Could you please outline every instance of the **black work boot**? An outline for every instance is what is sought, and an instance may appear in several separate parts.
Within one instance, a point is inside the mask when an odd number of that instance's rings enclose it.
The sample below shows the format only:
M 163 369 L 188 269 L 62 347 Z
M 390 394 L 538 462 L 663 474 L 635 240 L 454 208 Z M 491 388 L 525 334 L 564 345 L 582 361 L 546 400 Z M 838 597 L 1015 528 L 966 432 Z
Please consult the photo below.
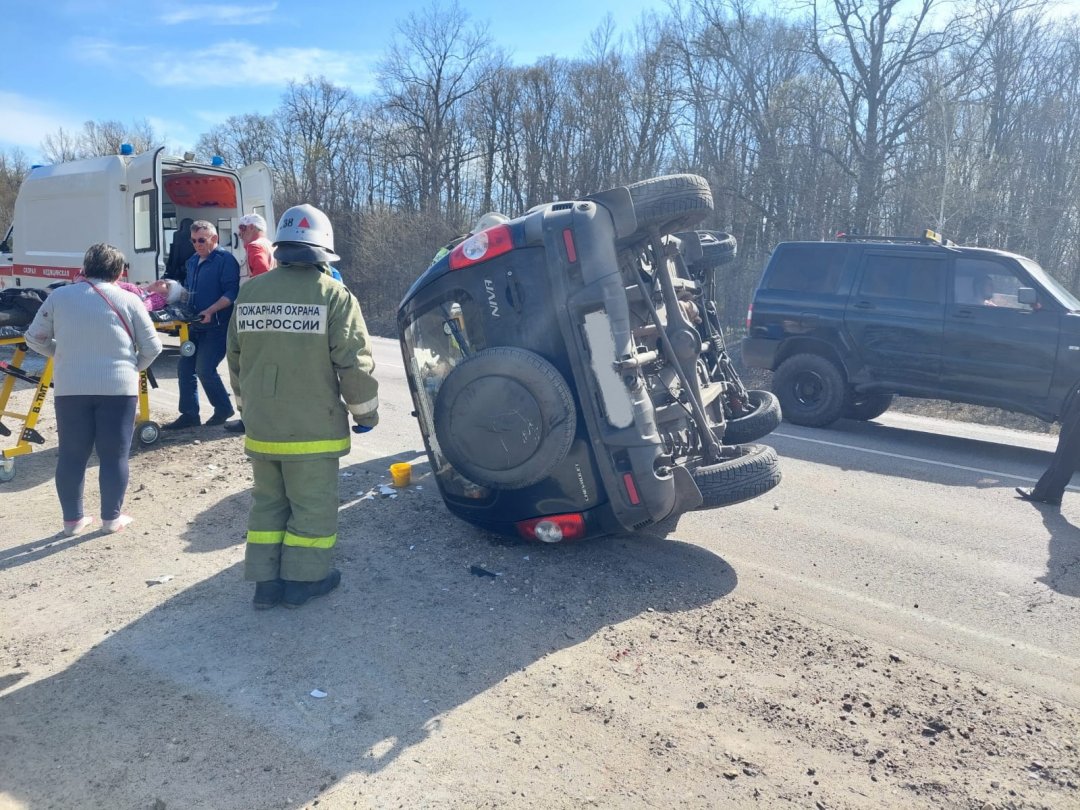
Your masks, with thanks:
M 280 579 L 274 579 L 275 580 L 261 581 L 256 583 L 253 605 L 255 610 L 263 610 L 272 608 L 282 601 L 284 589 L 284 581 Z
M 283 580 L 284 588 L 282 603 L 285 607 L 292 608 L 299 607 L 312 599 L 329 593 L 339 585 L 341 578 L 340 570 L 332 569 L 325 579 L 314 581 L 301 581 Z

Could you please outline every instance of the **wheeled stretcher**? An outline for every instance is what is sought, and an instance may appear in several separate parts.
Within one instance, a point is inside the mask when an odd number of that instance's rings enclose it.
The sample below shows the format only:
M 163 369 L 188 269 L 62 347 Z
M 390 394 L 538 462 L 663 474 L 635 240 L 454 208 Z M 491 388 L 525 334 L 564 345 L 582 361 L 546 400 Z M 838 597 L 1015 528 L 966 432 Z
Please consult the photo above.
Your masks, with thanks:
M 11 481 L 15 474 L 16 457 L 33 452 L 34 445 L 43 445 L 46 441 L 35 428 L 52 383 L 53 371 L 53 358 L 47 357 L 39 375 L 22 368 L 29 349 L 22 335 L 14 334 L 9 326 L 5 331 L 6 336 L 0 336 L 0 346 L 15 347 L 11 361 L 0 361 L 0 375 L 3 379 L 0 388 L 0 439 L 17 435 L 14 446 L 0 450 L 0 483 Z M 150 419 L 149 387 L 158 387 L 152 372 L 149 368 L 140 374 L 135 434 L 141 445 L 152 445 L 160 438 L 160 426 Z M 25 412 L 8 410 L 8 404 L 17 380 L 35 387 L 29 410 Z M 20 427 L 13 428 L 3 423 L 6 416 L 20 421 Z M 186 325 L 181 340 L 186 340 Z

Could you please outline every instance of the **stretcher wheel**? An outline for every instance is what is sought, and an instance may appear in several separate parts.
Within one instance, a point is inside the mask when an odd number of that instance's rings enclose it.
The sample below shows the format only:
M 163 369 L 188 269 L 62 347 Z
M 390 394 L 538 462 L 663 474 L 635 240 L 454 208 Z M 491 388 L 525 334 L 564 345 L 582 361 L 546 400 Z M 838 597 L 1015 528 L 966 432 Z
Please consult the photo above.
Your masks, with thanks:
M 186 357 L 192 357 L 196 352 L 196 346 L 191 340 L 186 340 L 181 343 L 179 349 L 181 356 Z
M 0 483 L 5 483 L 11 481 L 15 476 L 15 458 L 11 458 L 0 460 Z
M 160 427 L 156 422 L 150 421 L 136 424 L 136 434 L 140 443 L 144 445 L 151 445 L 157 442 L 160 436 Z

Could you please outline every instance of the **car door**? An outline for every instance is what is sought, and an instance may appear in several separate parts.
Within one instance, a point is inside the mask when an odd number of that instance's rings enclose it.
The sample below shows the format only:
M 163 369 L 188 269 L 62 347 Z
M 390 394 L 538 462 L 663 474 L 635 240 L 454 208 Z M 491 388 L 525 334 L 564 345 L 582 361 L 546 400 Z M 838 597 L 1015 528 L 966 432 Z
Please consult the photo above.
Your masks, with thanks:
M 1017 263 L 1006 256 L 957 256 L 953 268 L 943 345 L 942 385 L 947 390 L 1013 400 L 1041 399 L 1048 395 L 1058 349 L 1059 313 L 1050 300 L 1035 306 L 1018 303 L 1018 289 L 1034 286 Z
M 855 284 L 845 311 L 845 326 L 847 334 L 863 363 L 863 372 L 871 380 L 892 383 L 900 388 L 936 386 L 939 382 L 945 303 L 945 289 L 948 262 L 946 254 L 921 250 L 867 248 L 862 257 Z

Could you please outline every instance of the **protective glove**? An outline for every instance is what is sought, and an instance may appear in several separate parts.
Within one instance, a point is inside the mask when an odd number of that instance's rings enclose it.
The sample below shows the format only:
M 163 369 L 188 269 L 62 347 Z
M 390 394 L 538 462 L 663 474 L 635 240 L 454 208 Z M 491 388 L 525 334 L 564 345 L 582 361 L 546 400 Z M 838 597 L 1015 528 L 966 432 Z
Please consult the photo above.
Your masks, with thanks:
M 377 409 L 361 415 L 353 414 L 353 419 L 356 423 L 352 429 L 354 433 L 361 434 L 368 432 L 376 426 L 379 421 L 379 417 Z

